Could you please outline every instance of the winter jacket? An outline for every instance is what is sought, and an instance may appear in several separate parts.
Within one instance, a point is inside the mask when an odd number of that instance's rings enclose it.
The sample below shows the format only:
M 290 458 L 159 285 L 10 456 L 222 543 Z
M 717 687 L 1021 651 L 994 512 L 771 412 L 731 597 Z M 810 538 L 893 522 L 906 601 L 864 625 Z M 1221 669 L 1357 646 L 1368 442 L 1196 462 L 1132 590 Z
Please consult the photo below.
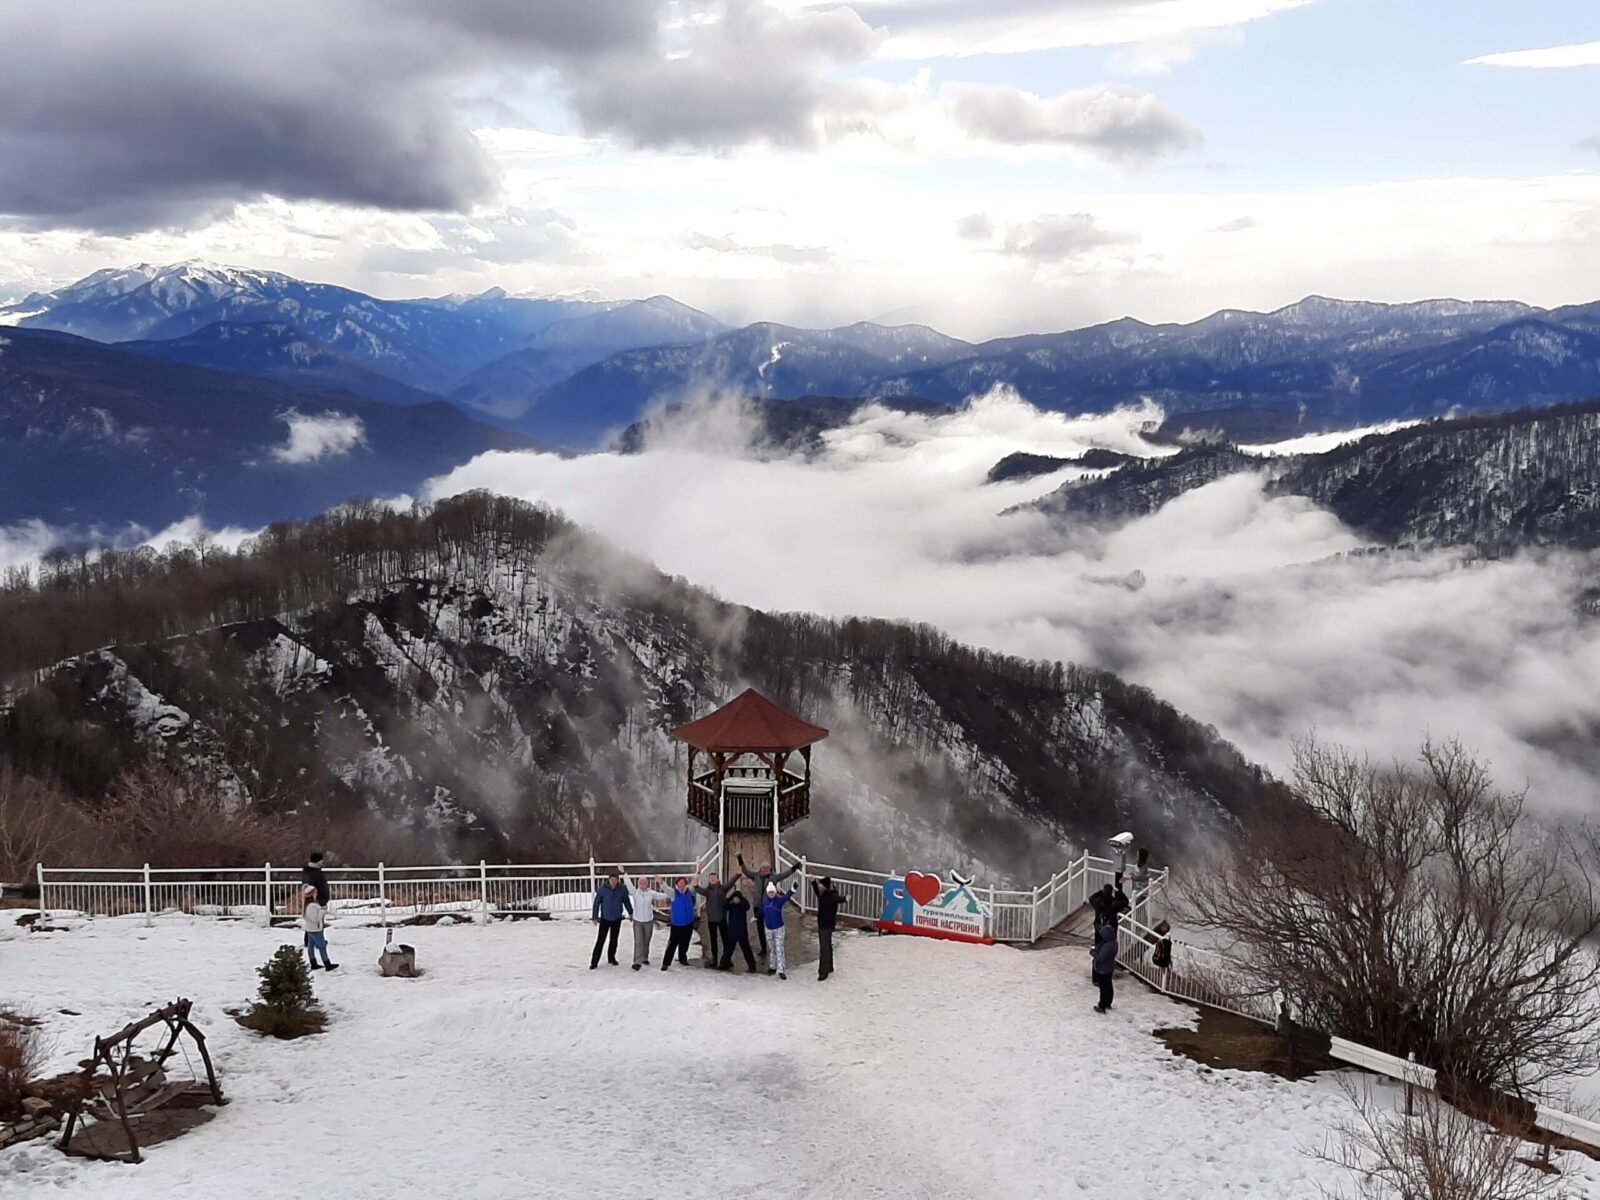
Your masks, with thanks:
M 633 920 L 647 924 L 655 919 L 655 903 L 664 903 L 670 900 L 672 893 L 641 887 L 631 882 L 628 886 L 628 892 L 631 903 L 631 915 Z
M 771 930 L 783 929 L 784 925 L 784 915 L 783 911 L 786 905 L 794 902 L 792 892 L 781 892 L 776 896 L 764 898 L 761 905 L 762 918 L 766 929 Z
M 831 888 L 817 892 L 816 907 L 818 929 L 829 930 L 836 928 L 837 914 L 844 896 L 836 890 Z
M 326 911 L 322 904 L 313 900 L 305 903 L 302 920 L 303 928 L 306 932 L 321 932 L 325 929 L 326 919 Z
M 725 900 L 725 914 L 730 936 L 736 940 L 748 940 L 748 920 L 752 904 L 743 894 L 735 889 L 730 891 Z
M 694 925 L 696 917 L 696 897 L 694 891 L 686 889 L 681 891 L 675 889 L 671 896 L 671 924 L 675 927 Z
M 608 880 L 599 885 L 594 899 L 592 915 L 595 920 L 616 921 L 622 919 L 625 911 L 631 917 L 633 910 L 627 887 L 620 882 L 613 886 Z
M 714 886 L 696 886 L 691 890 L 696 894 L 705 898 L 705 915 L 708 921 L 714 924 L 725 920 L 724 908 L 730 885 L 721 883 Z
M 768 872 L 752 873 L 745 864 L 742 855 L 735 855 L 742 873 L 755 884 L 757 897 L 764 897 L 766 888 L 769 883 L 781 886 L 785 881 L 798 872 L 800 868 L 798 864 L 780 874 L 775 874 Z
M 302 885 L 315 886 L 317 902 L 324 907 L 329 903 L 331 896 L 328 880 L 322 868 L 308 862 L 302 869 Z
M 1114 973 L 1118 952 L 1118 937 L 1114 926 L 1103 925 L 1095 931 L 1095 944 L 1093 950 L 1093 972 L 1100 975 L 1108 975 Z

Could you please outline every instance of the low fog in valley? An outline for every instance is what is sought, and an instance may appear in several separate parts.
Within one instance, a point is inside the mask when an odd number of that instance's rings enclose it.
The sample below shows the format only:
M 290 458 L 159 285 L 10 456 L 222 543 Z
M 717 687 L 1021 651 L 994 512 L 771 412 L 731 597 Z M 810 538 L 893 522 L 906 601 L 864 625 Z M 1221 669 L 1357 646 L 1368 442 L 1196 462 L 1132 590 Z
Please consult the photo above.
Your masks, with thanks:
M 760 442 L 758 421 L 735 400 L 709 398 L 653 420 L 642 455 L 487 454 L 429 485 L 428 499 L 479 487 L 549 503 L 629 550 L 735 601 L 765 608 L 925 620 L 968 642 L 1019 655 L 1107 667 L 1153 689 L 1274 770 L 1286 767 L 1292 739 L 1312 731 L 1380 758 L 1409 758 L 1423 736 L 1458 736 L 1487 756 L 1505 787 L 1528 787 L 1541 810 L 1571 812 L 1600 801 L 1594 731 L 1600 728 L 1600 627 L 1584 608 L 1593 568 L 1583 556 L 1547 551 L 1488 561 L 1457 550 L 1376 552 L 1329 513 L 1300 498 L 1269 498 L 1255 475 L 1232 476 L 1180 497 L 1154 514 L 1105 531 L 1014 508 L 1052 490 L 1076 469 L 996 485 L 984 482 L 990 466 L 1013 450 L 1071 457 L 1093 447 L 1161 454 L 1140 436 L 1161 417 L 1149 404 L 1089 418 L 1041 412 L 1012 394 L 994 393 L 951 415 L 914 415 L 874 407 L 825 437 L 819 455 L 781 454 Z

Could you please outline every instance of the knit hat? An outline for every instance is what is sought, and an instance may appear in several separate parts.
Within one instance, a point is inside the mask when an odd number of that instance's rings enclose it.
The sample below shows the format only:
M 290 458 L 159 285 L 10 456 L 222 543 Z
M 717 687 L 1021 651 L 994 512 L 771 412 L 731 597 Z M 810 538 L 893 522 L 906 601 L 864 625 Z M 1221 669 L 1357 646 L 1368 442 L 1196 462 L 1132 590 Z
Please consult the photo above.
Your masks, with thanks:
M 776 896 L 778 891 L 776 884 L 768 882 L 766 889 L 766 894 L 769 896 Z
M 317 894 L 316 886 L 307 884 L 303 889 L 302 894 L 303 899 L 313 899 Z

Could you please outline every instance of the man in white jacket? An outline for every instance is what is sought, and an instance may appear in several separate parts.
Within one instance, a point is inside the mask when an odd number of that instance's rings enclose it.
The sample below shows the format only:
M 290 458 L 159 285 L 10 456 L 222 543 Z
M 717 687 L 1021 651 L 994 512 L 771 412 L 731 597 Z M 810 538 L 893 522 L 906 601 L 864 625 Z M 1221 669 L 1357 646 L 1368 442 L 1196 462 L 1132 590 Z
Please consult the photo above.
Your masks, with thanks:
M 641 876 L 627 883 L 632 906 L 632 922 L 634 934 L 634 947 L 632 969 L 636 971 L 649 962 L 650 947 L 655 921 L 655 902 L 670 902 L 671 894 L 663 888 L 663 880 L 659 875 L 653 879 L 654 887 L 647 886 L 651 881 Z

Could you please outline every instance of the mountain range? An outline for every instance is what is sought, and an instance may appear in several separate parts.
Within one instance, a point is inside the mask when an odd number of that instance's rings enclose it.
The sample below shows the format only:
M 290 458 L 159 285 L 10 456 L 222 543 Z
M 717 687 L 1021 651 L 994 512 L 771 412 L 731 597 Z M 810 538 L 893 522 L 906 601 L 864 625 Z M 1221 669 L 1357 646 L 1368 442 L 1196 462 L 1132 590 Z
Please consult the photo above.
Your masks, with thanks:
M 170 361 L 60 333 L 17 328 L 0 331 L 0 526 L 35 519 L 95 542 L 155 531 L 194 515 L 214 529 L 232 525 L 251 529 L 285 518 L 314 515 L 352 496 L 397 496 L 487 450 L 529 449 L 533 444 L 516 433 L 478 423 L 444 401 L 424 396 L 403 407 L 354 394 Z
M 106 342 L 138 342 L 137 351 L 270 378 L 344 388 L 388 403 L 416 401 L 413 389 L 447 397 L 463 410 L 542 440 L 576 448 L 594 447 L 640 419 L 651 407 L 714 391 L 781 400 L 821 396 L 897 396 L 953 404 L 1005 384 L 1042 408 L 1074 413 L 1101 411 L 1145 397 L 1160 403 L 1177 424 L 1262 439 L 1386 420 L 1502 410 L 1600 395 L 1600 302 L 1545 310 L 1513 301 L 1436 300 L 1391 305 L 1311 297 L 1268 313 L 1227 309 L 1190 324 L 1149 324 L 1128 317 L 1083 329 L 968 343 L 923 326 L 856 325 L 820 330 L 761 322 L 730 330 L 715 318 L 661 295 L 638 301 L 512 296 L 499 289 L 473 295 L 389 301 L 273 273 L 190 263 L 99 271 L 65 288 L 0 308 L 0 323 L 67 332 Z M 255 324 L 278 327 L 257 339 L 228 328 Z

